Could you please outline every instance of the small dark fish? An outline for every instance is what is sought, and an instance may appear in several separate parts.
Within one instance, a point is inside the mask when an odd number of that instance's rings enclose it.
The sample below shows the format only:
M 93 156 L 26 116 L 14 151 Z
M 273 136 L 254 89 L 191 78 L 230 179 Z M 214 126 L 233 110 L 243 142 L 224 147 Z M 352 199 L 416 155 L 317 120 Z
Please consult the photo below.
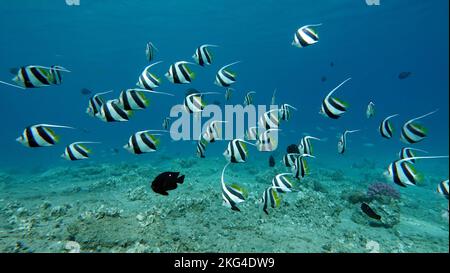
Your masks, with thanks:
M 269 165 L 270 167 L 274 167 L 275 165 L 275 159 L 272 154 L 269 158 Z
M 178 172 L 165 172 L 160 174 L 155 178 L 151 184 L 151 187 L 154 192 L 157 193 L 164 195 L 168 195 L 167 191 L 176 189 L 177 188 L 177 184 L 182 184 L 184 181 L 185 176 L 183 175 L 179 177 L 178 177 L 180 173 Z
M 409 77 L 412 73 L 413 72 L 401 72 L 400 74 L 399 72 L 398 78 L 401 79 L 405 79 Z
M 288 146 L 287 149 L 287 153 L 300 153 L 299 149 L 297 144 L 292 144 Z
M 217 100 L 215 100 L 212 104 L 214 105 L 221 106 L 221 102 Z
M 330 62 L 330 66 L 333 67 L 334 67 L 334 62 Z
M 10 68 L 9 72 L 14 75 L 17 75 L 20 69 L 18 68 Z
M 327 77 L 326 76 L 322 76 L 321 78 L 321 82 L 325 82 L 327 79 Z
M 82 88 L 81 90 L 81 94 L 85 95 L 89 95 L 92 94 L 92 90 L 91 92 L 90 90 L 86 88 Z
M 371 218 L 378 220 L 381 220 L 381 216 L 376 213 L 376 212 L 372 210 L 368 204 L 364 203 L 361 204 L 361 209 L 365 214 Z
M 118 154 L 119 153 L 119 149 L 115 148 L 112 148 L 111 151 L 113 154 Z

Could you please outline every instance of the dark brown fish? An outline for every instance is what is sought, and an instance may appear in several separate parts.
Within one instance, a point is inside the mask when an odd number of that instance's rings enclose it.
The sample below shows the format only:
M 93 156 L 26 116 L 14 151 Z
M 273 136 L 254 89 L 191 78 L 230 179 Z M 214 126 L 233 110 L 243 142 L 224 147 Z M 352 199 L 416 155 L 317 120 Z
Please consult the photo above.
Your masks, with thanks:
M 163 195 L 168 195 L 167 191 L 176 189 L 177 188 L 177 184 L 182 184 L 184 181 L 185 176 L 183 175 L 179 177 L 180 172 L 165 172 L 160 174 L 155 178 L 151 184 L 151 187 L 154 192 Z
M 269 165 L 270 167 L 274 167 L 275 165 L 275 159 L 272 154 L 269 158 Z
M 287 149 L 287 153 L 299 153 L 298 145 L 296 144 L 292 144 L 288 146 Z
M 322 76 L 321 78 L 321 82 L 325 82 L 327 79 L 327 77 L 326 76 Z
M 400 74 L 399 72 L 398 78 L 401 79 L 405 79 L 409 77 L 410 75 L 411 77 L 412 72 L 401 72 Z
M 381 216 L 376 213 L 368 204 L 364 203 L 361 204 L 361 209 L 365 214 L 371 218 L 378 220 L 381 220 Z

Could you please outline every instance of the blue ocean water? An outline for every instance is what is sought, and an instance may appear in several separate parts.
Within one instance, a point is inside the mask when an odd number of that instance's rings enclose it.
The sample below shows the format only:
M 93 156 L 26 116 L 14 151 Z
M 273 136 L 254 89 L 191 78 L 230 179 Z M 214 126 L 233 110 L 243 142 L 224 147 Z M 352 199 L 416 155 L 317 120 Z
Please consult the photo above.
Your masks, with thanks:
M 68 6 L 64 0 L 20 1 L 6 0 L 0 4 L 0 23 L 2 30 L 0 37 L 0 80 L 11 82 L 10 68 L 32 64 L 64 66 L 73 72 L 63 74 L 63 85 L 35 89 L 21 90 L 1 85 L 2 132 L 0 136 L 0 169 L 24 173 L 61 166 L 76 166 L 84 163 L 66 161 L 60 157 L 66 144 L 76 141 L 101 141 L 101 145 L 95 147 L 91 160 L 95 164 L 105 162 L 151 162 L 156 159 L 155 153 L 136 157 L 122 148 L 133 132 L 148 129 L 161 129 L 161 123 L 173 105 L 182 103 L 186 89 L 191 87 L 202 91 L 223 93 L 224 89 L 213 84 L 216 71 L 222 66 L 235 61 L 243 61 L 232 68 L 238 75 L 231 103 L 242 104 L 244 95 L 249 90 L 256 91 L 255 104 L 269 104 L 273 90 L 277 88 L 276 103 L 288 103 L 298 108 L 289 122 L 283 123 L 277 160 L 281 159 L 287 145 L 298 142 L 305 133 L 327 140 L 315 144 L 318 165 L 347 172 L 348 167 L 365 159 L 373 160 L 380 166 L 386 166 L 395 159 L 400 148 L 406 145 L 399 141 L 400 128 L 405 121 L 437 109 L 437 113 L 420 121 L 430 130 L 428 138 L 414 146 L 428 151 L 430 155 L 447 155 L 449 151 L 449 80 L 448 0 L 427 1 L 411 0 L 380 1 L 380 6 L 368 6 L 364 0 L 340 0 L 301 1 L 297 0 L 221 1 L 136 0 L 122 1 L 81 0 L 79 6 Z M 117 96 L 121 90 L 134 87 L 139 75 L 148 62 L 145 57 L 145 44 L 151 40 L 158 49 L 155 59 L 165 61 L 153 69 L 164 81 L 158 90 L 173 93 L 175 97 L 150 95 L 150 108 L 135 113 L 130 122 L 109 124 L 88 116 L 85 112 L 89 96 L 80 94 L 82 87 L 98 92 L 114 89 L 114 94 L 107 98 Z M 193 67 L 196 77 L 190 85 L 175 85 L 163 78 L 169 65 L 178 60 L 191 61 L 195 48 L 204 43 L 220 45 L 214 50 L 214 62 L 209 68 Z M 14 141 L 27 125 L 44 123 L 74 126 L 77 130 L 57 129 L 62 142 L 50 148 L 29 149 Z M 348 77 L 353 78 L 335 94 L 350 103 L 349 111 L 339 120 L 327 119 L 318 114 L 322 100 L 328 92 Z M 170 137 L 162 137 L 163 154 L 172 159 L 195 157 L 195 141 L 171 141 Z M 303 25 L 323 23 L 316 29 L 320 37 L 319 43 L 301 50 L 291 45 L 295 31 Z M 399 116 L 393 120 L 397 132 L 391 140 L 382 139 L 377 130 L 382 118 L 397 112 Z M 448 177 L 448 160 L 422 162 L 421 168 L 444 180 Z M 349 137 L 349 148 L 345 157 L 336 153 L 337 135 L 347 129 L 362 129 Z M 226 146 L 226 141 L 208 148 L 207 155 L 220 156 Z M 372 120 L 364 117 L 368 101 L 375 102 L 376 114 Z M 252 160 L 266 163 L 268 155 L 251 150 Z M 398 74 L 404 71 L 413 72 L 409 78 L 400 81 Z M 211 102 L 217 99 L 224 105 L 225 99 L 221 96 L 207 98 Z

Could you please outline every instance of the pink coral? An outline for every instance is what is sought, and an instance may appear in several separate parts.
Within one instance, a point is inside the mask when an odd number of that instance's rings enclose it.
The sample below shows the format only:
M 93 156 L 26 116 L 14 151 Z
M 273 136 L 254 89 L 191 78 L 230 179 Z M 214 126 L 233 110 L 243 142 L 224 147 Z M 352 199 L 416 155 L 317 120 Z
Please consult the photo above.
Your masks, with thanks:
M 367 193 L 367 197 L 372 198 L 389 197 L 395 199 L 400 199 L 400 192 L 390 185 L 386 183 L 380 182 L 375 182 L 368 187 Z

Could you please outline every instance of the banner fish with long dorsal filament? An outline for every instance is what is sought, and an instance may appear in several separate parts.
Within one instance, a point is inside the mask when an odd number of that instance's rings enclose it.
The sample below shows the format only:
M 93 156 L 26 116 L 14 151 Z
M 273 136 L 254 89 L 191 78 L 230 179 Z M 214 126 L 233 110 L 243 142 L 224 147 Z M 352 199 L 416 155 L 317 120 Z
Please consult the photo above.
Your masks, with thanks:
M 253 99 L 253 94 L 257 93 L 254 91 L 251 91 L 247 92 L 247 93 L 244 98 L 244 104 L 245 106 L 252 105 L 253 103 L 254 97 Z
M 223 154 L 226 159 L 231 163 L 245 163 L 248 157 L 248 150 L 246 144 L 248 144 L 254 146 L 256 145 L 254 144 L 241 139 L 232 139 L 228 144 L 227 148 Z
M 311 136 L 304 136 L 300 141 L 298 148 L 300 154 L 306 154 L 313 155 L 313 147 L 310 140 L 315 140 L 322 141 L 319 138 Z
M 125 122 L 129 120 L 133 113 L 132 111 L 123 109 L 123 107 L 120 102 L 119 100 L 115 99 L 114 100 L 110 100 L 103 104 L 100 110 L 99 114 L 96 114 L 98 118 L 105 122 Z
M 347 134 L 356 132 L 360 131 L 359 129 L 357 130 L 345 130 L 343 134 L 340 136 L 337 147 L 338 149 L 338 153 L 340 154 L 344 154 L 347 148 Z
M 236 206 L 240 203 L 244 202 L 247 197 L 247 193 L 244 189 L 237 185 L 236 184 L 228 185 L 224 182 L 224 173 L 226 169 L 230 163 L 227 163 L 224 167 L 222 171 L 221 179 L 222 195 L 223 201 L 223 205 L 230 208 L 235 211 L 240 211 L 240 209 Z
M 89 99 L 88 106 L 86 112 L 89 116 L 94 117 L 96 117 L 100 112 L 101 107 L 103 106 L 104 102 L 103 98 L 101 96 L 105 94 L 107 94 L 113 92 L 113 90 L 109 90 L 109 91 L 98 93 L 97 93 Z
M 324 99 L 321 106 L 321 110 L 319 113 L 324 116 L 333 119 L 337 119 L 341 117 L 347 110 L 349 106 L 348 103 L 345 102 L 337 98 L 333 97 L 332 96 L 334 92 L 351 79 L 352 78 L 348 78 L 328 93 L 326 97 Z
M 139 89 L 133 88 L 135 89 L 130 89 L 124 90 L 120 93 L 119 97 L 119 101 L 124 110 L 130 111 L 133 110 L 139 110 L 147 108 L 150 103 L 149 99 L 144 95 L 145 93 L 152 94 L 158 94 L 170 96 L 175 96 L 172 94 L 164 92 L 160 92 L 143 89 Z
M 206 44 L 199 46 L 196 50 L 193 56 L 193 58 L 196 62 L 198 65 L 203 66 L 210 65 L 212 64 L 213 56 L 209 49 L 209 47 L 219 47 L 216 45 L 209 44 Z
M 409 185 L 411 186 L 415 185 L 422 180 L 423 176 L 419 173 L 417 171 L 414 166 L 410 162 L 411 160 L 424 159 L 435 159 L 448 158 L 448 156 L 427 156 L 425 157 L 416 157 L 408 158 L 397 160 L 393 162 L 389 165 L 387 170 L 384 174 L 388 180 L 402 187 L 406 187 Z
M 3 84 L 21 89 L 35 88 L 44 87 L 52 85 L 60 85 L 62 81 L 62 77 L 61 72 L 70 72 L 70 71 L 61 66 L 53 65 L 55 66 L 48 67 L 36 65 L 28 65 L 30 66 L 25 66 L 18 69 L 13 69 L 10 71 L 17 75 L 12 79 L 15 84 L 0 81 Z
M 294 177 L 292 173 L 280 173 L 282 174 L 277 174 L 272 180 L 272 186 L 274 186 L 277 190 L 277 191 L 281 193 L 285 193 L 289 192 L 296 191 L 294 188 L 296 183 L 292 180 L 288 178 L 290 177 Z
M 39 124 L 26 127 L 23 132 L 16 140 L 18 142 L 27 147 L 33 148 L 40 147 L 52 146 L 56 144 L 59 140 L 59 136 L 55 134 L 51 128 L 57 128 L 76 129 L 68 126 L 45 124 Z
M 171 82 L 175 84 L 190 84 L 195 77 L 195 73 L 188 67 L 188 64 L 193 64 L 193 63 L 185 61 L 180 61 L 175 63 L 170 66 L 168 71 L 165 75 L 167 79 Z
M 141 74 L 138 79 L 138 82 L 135 84 L 139 87 L 143 89 L 149 90 L 153 90 L 159 87 L 161 83 L 161 79 L 159 78 L 149 71 L 150 68 L 162 62 L 163 61 L 159 61 L 159 62 L 154 63 L 146 67 Z
M 314 158 L 316 157 L 306 154 L 301 154 L 303 155 L 298 155 L 295 160 L 294 164 L 291 168 L 292 173 L 296 179 L 299 179 L 305 177 L 309 170 L 308 166 L 306 162 L 305 157 L 309 157 Z
M 309 25 L 306 25 L 299 28 L 296 32 L 293 40 L 292 45 L 299 48 L 303 48 L 314 44 L 318 42 L 319 41 L 319 37 L 317 33 L 312 27 L 320 26 L 323 24 L 313 24 Z
M 227 121 L 214 120 L 208 125 L 206 129 L 203 133 L 202 136 L 207 142 L 212 143 L 221 138 L 221 126 L 217 125 L 223 123 L 227 123 Z
M 83 144 L 100 144 L 100 142 L 79 141 L 81 142 L 75 142 L 71 144 L 66 147 L 64 153 L 60 156 L 63 158 L 69 161 L 75 161 L 87 159 L 89 158 L 89 155 L 92 151 Z
M 394 130 L 394 128 L 390 120 L 392 118 L 398 116 L 398 114 L 394 114 L 389 116 L 382 121 L 379 127 L 379 131 L 382 137 L 388 139 L 392 138 Z
M 447 199 L 449 199 L 449 181 L 448 179 L 438 184 L 437 191 L 438 193 L 442 195 Z
M 369 119 L 375 116 L 375 104 L 371 101 L 370 101 L 367 107 L 366 111 L 366 115 L 367 119 Z
M 421 141 L 426 138 L 428 133 L 428 129 L 421 125 L 417 123 L 415 123 L 416 120 L 424 118 L 437 112 L 439 110 L 436 110 L 416 118 L 410 120 L 405 123 L 402 128 L 401 136 L 401 140 L 406 143 L 413 144 L 417 143 Z
M 224 66 L 217 72 L 216 77 L 215 84 L 222 87 L 228 87 L 235 83 L 237 74 L 229 69 L 228 70 L 229 67 L 234 65 L 240 63 L 240 61 L 237 61 L 230 64 Z
M 281 198 L 278 194 L 278 193 L 275 186 L 269 186 L 264 192 L 262 198 L 261 197 L 261 202 L 263 205 L 263 210 L 268 216 L 268 207 L 275 208 L 279 206 L 281 202 Z
M 259 152 L 271 152 L 277 149 L 278 143 L 278 135 L 276 135 L 270 134 L 275 131 L 280 131 L 280 129 L 268 129 L 270 130 L 266 130 L 260 134 L 256 143 L 256 146 Z
M 155 51 L 159 51 L 158 50 L 151 41 L 146 44 L 146 50 L 145 50 L 147 61 L 151 62 L 154 59 L 155 55 Z
M 187 112 L 191 114 L 194 113 L 198 113 L 202 112 L 207 105 L 207 104 L 202 98 L 203 95 L 220 94 L 216 92 L 205 92 L 203 93 L 193 93 L 186 96 L 184 100 L 184 108 Z
M 140 131 L 130 136 L 129 140 L 127 144 L 122 147 L 130 152 L 137 155 L 145 153 L 155 152 L 158 148 L 160 143 L 160 139 L 156 137 L 162 134 L 153 134 L 150 132 L 159 132 L 166 133 L 169 131 L 161 130 L 143 130 L 145 131 Z

